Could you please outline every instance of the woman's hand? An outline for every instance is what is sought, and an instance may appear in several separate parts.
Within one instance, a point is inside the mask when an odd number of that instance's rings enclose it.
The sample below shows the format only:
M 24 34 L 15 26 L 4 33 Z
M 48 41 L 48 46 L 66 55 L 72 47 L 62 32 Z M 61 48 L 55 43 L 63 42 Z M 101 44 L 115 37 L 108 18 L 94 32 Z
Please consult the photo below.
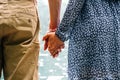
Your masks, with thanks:
M 44 50 L 48 49 L 48 50 L 51 54 L 53 57 L 57 57 L 60 51 L 61 53 L 61 49 L 65 48 L 64 47 L 64 42 L 61 41 L 55 34 L 55 32 L 51 32 L 47 33 L 43 38 L 43 41 L 45 41 L 44 48 Z

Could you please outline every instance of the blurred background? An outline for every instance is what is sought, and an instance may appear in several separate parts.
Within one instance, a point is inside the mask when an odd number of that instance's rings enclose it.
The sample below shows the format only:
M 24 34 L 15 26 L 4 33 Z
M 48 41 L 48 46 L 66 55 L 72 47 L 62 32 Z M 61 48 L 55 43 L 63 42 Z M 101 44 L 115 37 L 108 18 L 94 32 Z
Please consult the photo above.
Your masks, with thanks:
M 43 36 L 44 35 L 45 35 L 48 30 L 49 20 L 49 13 L 48 0 L 38 0 L 38 8 L 40 20 L 41 32 L 40 30 L 40 45 L 41 47 L 39 59 L 39 79 L 42 80 L 67 80 L 67 50 L 68 46 L 67 44 L 64 50 L 63 50 L 57 58 L 53 59 L 50 55 L 48 51 L 44 51 L 43 48 L 44 43 L 45 42 L 41 41 L 41 39 Z M 68 0 L 62 0 L 61 13 L 61 20 L 62 18 L 64 13 L 68 2 Z M 68 42 L 65 43 L 68 44 Z
M 49 53 L 48 51 L 44 51 L 43 49 L 44 43 L 42 40 L 42 38 L 46 33 L 48 31 L 49 19 L 49 13 L 48 0 L 37 0 L 38 4 L 38 12 L 40 20 L 40 28 L 41 26 L 40 35 L 40 45 L 41 49 L 40 47 L 39 63 L 39 80 L 67 80 L 67 58 L 68 42 L 64 43 L 67 45 L 65 45 L 65 49 L 63 50 L 62 51 L 58 57 L 56 58 L 52 58 Z M 61 13 L 61 20 L 62 18 L 64 13 L 68 2 L 68 0 L 62 0 Z M 2 78 L 0 80 L 4 80 L 2 75 Z

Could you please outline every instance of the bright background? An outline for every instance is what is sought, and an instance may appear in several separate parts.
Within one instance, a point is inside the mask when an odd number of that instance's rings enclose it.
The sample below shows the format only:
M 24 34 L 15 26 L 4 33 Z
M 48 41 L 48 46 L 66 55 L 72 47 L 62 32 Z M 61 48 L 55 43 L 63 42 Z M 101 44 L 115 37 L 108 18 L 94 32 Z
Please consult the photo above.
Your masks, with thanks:
M 67 50 L 68 46 L 67 43 L 69 42 L 66 42 L 66 46 L 65 48 L 56 59 L 53 59 L 50 55 L 48 51 L 44 51 L 43 48 L 44 43 L 45 42 L 41 41 L 41 39 L 45 34 L 48 30 L 49 20 L 49 13 L 48 0 L 38 0 L 38 8 L 40 20 L 41 29 L 40 34 L 40 45 L 41 47 L 39 59 L 39 76 L 40 80 L 67 80 Z M 61 19 L 63 16 L 64 12 L 66 8 L 66 6 L 68 2 L 68 0 L 62 0 L 61 13 Z
M 41 26 L 40 35 L 40 43 L 41 49 L 40 47 L 39 63 L 39 80 L 67 80 L 67 54 L 68 42 L 64 43 L 66 44 L 65 48 L 60 54 L 57 58 L 53 59 L 50 55 L 48 51 L 44 51 L 43 48 L 44 42 L 42 41 L 42 37 L 45 35 L 48 30 L 49 20 L 49 11 L 48 4 L 48 0 L 38 0 L 38 12 L 40 20 L 40 28 Z M 62 18 L 64 13 L 68 2 L 68 0 L 62 0 L 61 13 L 61 20 Z M 2 78 L 0 80 L 4 80 L 2 75 Z

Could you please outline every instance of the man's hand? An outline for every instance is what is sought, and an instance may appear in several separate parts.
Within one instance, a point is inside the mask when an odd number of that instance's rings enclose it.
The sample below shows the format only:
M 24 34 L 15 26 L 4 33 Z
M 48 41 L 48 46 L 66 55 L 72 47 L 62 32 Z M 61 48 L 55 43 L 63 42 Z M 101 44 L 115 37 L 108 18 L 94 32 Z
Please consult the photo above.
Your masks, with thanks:
M 60 51 L 61 53 L 61 49 L 65 48 L 64 47 L 64 42 L 61 41 L 55 34 L 55 32 L 51 32 L 47 33 L 43 38 L 43 41 L 45 41 L 44 48 L 45 51 L 48 47 L 48 50 L 51 54 L 53 57 L 57 57 Z

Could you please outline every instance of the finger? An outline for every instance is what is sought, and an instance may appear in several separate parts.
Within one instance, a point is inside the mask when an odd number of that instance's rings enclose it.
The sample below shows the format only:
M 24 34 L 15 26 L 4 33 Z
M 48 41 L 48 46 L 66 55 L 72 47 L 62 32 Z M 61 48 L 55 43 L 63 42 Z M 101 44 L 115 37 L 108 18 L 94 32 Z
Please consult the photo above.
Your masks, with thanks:
M 51 52 L 53 51 L 50 46 L 49 44 L 48 49 L 48 51 Z
M 50 46 L 48 46 L 48 50 L 52 52 L 53 50 L 53 52 L 57 50 L 57 48 L 52 45 L 49 44 L 53 44 L 51 43 L 47 44 Z
M 54 58 L 58 57 L 59 53 L 60 52 L 56 51 L 53 56 L 53 58 Z
M 46 39 L 45 42 L 44 46 L 44 50 L 46 50 L 48 47 L 48 39 Z
M 58 49 L 58 53 L 59 52 L 63 51 L 60 49 L 62 48 Z
M 58 57 L 59 53 L 63 50 L 59 47 L 59 48 L 55 53 L 54 51 L 54 55 L 53 58 L 54 58 Z
M 54 58 L 58 57 L 59 54 L 55 54 Z
M 54 55 L 54 51 L 49 49 L 48 47 L 48 50 L 50 53 L 52 57 Z
M 56 52 L 61 52 L 62 51 L 61 47 L 53 47 L 49 46 L 48 48 L 49 52 L 51 52 L 52 55 L 56 54 Z
M 49 38 L 49 34 L 47 34 L 43 37 L 42 41 L 43 39 L 43 41 Z
M 65 45 L 63 45 L 60 47 L 61 49 L 65 48 Z
M 58 51 L 56 50 L 52 50 L 48 49 L 52 57 L 53 55 L 53 58 Z
M 55 57 L 55 54 L 57 54 L 62 51 L 61 46 L 56 45 L 56 47 L 52 45 L 50 46 L 49 44 L 48 49 L 49 53 L 50 51 L 51 56 Z

